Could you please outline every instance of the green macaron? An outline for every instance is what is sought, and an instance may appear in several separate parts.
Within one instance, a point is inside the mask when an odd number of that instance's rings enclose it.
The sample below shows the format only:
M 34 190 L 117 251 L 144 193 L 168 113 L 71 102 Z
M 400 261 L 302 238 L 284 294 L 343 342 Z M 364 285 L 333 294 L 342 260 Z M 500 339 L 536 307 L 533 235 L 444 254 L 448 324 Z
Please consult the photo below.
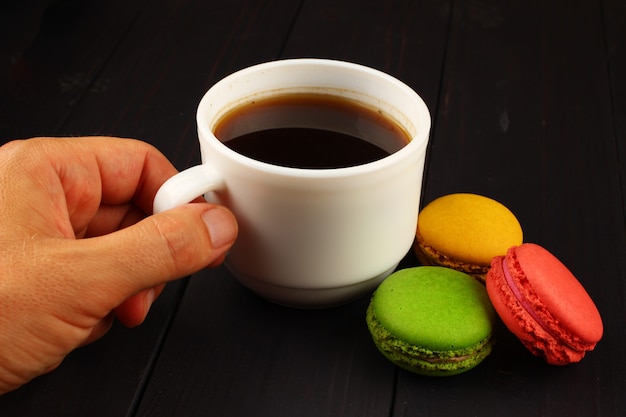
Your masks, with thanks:
M 472 369 L 491 353 L 493 342 L 492 338 L 496 315 L 488 297 L 485 287 L 467 274 L 448 268 L 437 266 L 422 266 L 397 271 L 384 280 L 374 293 L 367 311 L 367 324 L 375 344 L 384 356 L 399 367 L 418 374 L 433 376 L 455 375 Z

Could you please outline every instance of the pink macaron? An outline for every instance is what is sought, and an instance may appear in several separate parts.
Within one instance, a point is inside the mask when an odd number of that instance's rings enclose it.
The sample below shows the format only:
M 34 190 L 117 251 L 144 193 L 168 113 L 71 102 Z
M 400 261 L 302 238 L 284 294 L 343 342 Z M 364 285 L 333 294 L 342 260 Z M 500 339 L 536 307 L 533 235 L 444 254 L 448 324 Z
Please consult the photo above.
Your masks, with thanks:
M 509 249 L 506 255 L 493 258 L 486 282 L 487 291 L 496 311 L 509 330 L 516 335 L 533 354 L 543 357 L 549 364 L 562 365 L 580 361 L 587 351 L 593 350 L 603 333 L 603 324 L 597 308 L 585 289 L 565 265 L 543 247 L 529 242 Z

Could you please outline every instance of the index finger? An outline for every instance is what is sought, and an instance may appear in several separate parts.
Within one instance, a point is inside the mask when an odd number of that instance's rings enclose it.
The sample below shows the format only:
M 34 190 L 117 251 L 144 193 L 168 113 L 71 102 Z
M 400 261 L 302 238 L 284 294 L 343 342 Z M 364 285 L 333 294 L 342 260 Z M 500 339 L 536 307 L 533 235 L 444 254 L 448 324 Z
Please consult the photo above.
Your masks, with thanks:
M 98 176 L 101 188 L 100 204 L 117 205 L 132 202 L 145 213 L 150 214 L 152 210 L 152 203 L 155 195 L 161 185 L 172 176 L 177 173 L 176 169 L 162 153 L 150 144 L 139 140 L 110 137 L 82 137 L 67 139 L 51 139 L 57 141 L 57 146 L 61 147 L 61 154 L 55 155 L 55 164 L 59 173 L 63 172 L 65 178 L 70 184 L 64 184 L 64 188 L 72 187 L 73 182 L 80 176 L 92 177 L 91 183 L 94 187 Z M 68 199 L 70 193 L 66 193 Z
M 155 195 L 163 183 L 178 172 L 168 159 L 158 150 L 148 143 L 132 139 L 125 139 L 113 138 L 104 142 L 99 138 L 95 138 L 95 155 L 100 172 L 102 185 L 102 203 L 114 205 L 127 203 L 132 201 L 144 212 L 148 214 L 152 213 L 152 206 Z M 90 137 L 86 141 L 90 141 Z

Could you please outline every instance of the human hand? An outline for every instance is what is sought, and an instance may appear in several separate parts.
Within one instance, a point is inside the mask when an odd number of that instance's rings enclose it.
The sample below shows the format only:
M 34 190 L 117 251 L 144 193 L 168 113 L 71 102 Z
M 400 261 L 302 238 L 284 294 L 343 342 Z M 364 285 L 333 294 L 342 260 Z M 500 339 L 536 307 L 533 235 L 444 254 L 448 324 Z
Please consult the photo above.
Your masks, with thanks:
M 66 355 L 74 349 L 98 339 L 108 331 L 115 316 L 127 326 L 136 326 L 144 320 L 152 303 L 166 282 L 189 275 L 205 267 L 220 264 L 238 233 L 235 219 L 227 209 L 204 202 L 192 203 L 151 217 L 153 199 L 159 187 L 177 171 L 161 153 L 146 143 L 129 139 L 107 138 L 79 138 L 63 139 L 42 138 L 10 143 L 0 148 L 0 333 L 0 393 L 7 392 L 58 366 Z

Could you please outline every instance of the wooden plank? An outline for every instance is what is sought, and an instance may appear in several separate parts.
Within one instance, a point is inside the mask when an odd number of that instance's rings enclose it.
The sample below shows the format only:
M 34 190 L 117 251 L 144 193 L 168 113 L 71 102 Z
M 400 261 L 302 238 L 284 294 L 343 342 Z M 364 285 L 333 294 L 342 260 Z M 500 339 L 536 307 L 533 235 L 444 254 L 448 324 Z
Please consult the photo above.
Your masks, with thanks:
M 298 22 L 287 44 L 283 56 L 288 57 L 313 57 L 337 59 L 359 63 L 387 72 L 408 84 L 417 91 L 424 100 L 434 116 L 440 87 L 440 76 L 443 65 L 445 47 L 451 7 L 449 1 L 413 1 L 409 0 L 375 1 L 326 1 L 304 2 Z
M 262 416 L 386 416 L 391 409 L 397 370 L 376 351 L 365 325 L 365 311 L 368 299 L 337 309 L 322 311 L 304 311 L 285 309 L 259 299 L 237 284 L 224 268 L 209 273 L 195 276 L 183 300 L 138 412 L 142 416 L 197 415 Z M 328 57 L 360 62 L 393 73 L 423 93 L 433 107 L 436 103 L 448 19 L 447 8 L 435 2 L 340 2 L 328 1 L 304 2 L 284 50 L 283 57 L 307 56 Z M 405 263 L 415 263 L 409 255 Z
M 62 130 L 66 134 L 90 134 L 94 133 L 139 138 L 154 144 L 181 169 L 199 162 L 195 117 L 198 103 L 208 88 L 222 77 L 243 67 L 277 58 L 299 4 L 285 0 L 262 1 L 258 0 L 241 0 L 225 2 L 204 2 L 193 0 L 178 0 L 173 2 L 158 2 L 150 6 L 137 20 L 133 29 L 99 77 L 108 87 L 104 92 L 90 92 L 85 96 L 75 114 Z
M 107 89 L 106 80 L 98 80 L 97 75 L 123 38 L 139 12 L 143 0 L 114 0 L 107 2 L 88 2 L 41 0 L 28 0 L 21 2 L 8 2 L 2 6 L 0 14 L 0 144 L 13 139 L 44 135 L 55 135 L 74 109 L 81 96 L 87 91 L 101 92 Z
M 455 3 L 439 110 L 431 150 L 426 187 L 427 200 L 451 192 L 475 192 L 495 198 L 507 204 L 519 217 L 525 232 L 525 240 L 542 244 L 558 256 L 577 276 L 597 303 L 604 320 L 605 336 L 592 353 L 579 364 L 555 368 L 532 356 L 502 327 L 499 332 L 500 341 L 491 357 L 473 371 L 457 377 L 438 380 L 420 378 L 404 372 L 400 372 L 394 415 L 484 415 L 603 416 L 623 414 L 626 404 L 622 392 L 625 363 L 618 359 L 625 346 L 623 277 L 626 252 L 622 195 L 617 160 L 602 19 L 602 10 L 598 2 L 521 2 L 470 1 Z M 615 115 L 622 124 L 624 113 Z
M 352 305 L 323 311 L 295 310 L 274 305 L 261 299 L 234 281 L 224 268 L 197 275 L 193 278 L 164 347 L 138 414 L 142 416 L 180 415 L 279 416 L 380 415 L 381 404 L 388 406 L 394 390 L 388 378 L 395 371 L 375 350 L 364 322 L 365 299 Z
M 616 146 L 620 162 L 622 166 L 626 160 L 626 78 L 622 75 L 626 73 L 626 27 L 624 23 L 626 20 L 626 3 L 618 0 L 606 0 L 602 2 L 603 4 L 603 15 L 606 28 L 606 41 L 608 53 L 609 75 L 611 84 L 612 112 L 614 118 Z M 626 184 L 626 172 L 622 169 L 622 184 Z M 625 203 L 626 207 L 626 193 L 624 193 Z

